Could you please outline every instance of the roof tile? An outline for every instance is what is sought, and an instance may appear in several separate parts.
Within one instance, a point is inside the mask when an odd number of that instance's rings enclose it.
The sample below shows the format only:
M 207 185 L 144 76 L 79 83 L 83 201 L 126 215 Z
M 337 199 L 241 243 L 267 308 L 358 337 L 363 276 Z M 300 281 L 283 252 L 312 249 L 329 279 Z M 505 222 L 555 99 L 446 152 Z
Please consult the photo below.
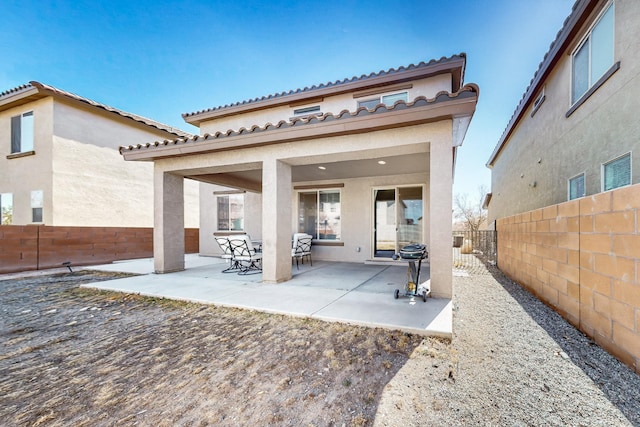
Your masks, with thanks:
M 152 143 L 124 146 L 119 147 L 120 153 L 154 147 L 158 147 L 161 145 L 193 143 L 222 139 L 233 136 L 253 134 L 259 132 L 267 132 L 288 127 L 301 126 L 355 117 L 380 114 L 396 110 L 401 110 L 424 106 L 441 102 L 458 97 L 465 98 L 471 96 L 477 96 L 479 91 L 478 87 L 473 84 L 465 85 L 459 92 L 451 93 L 443 91 L 438 93 L 434 98 L 428 99 L 423 96 L 415 98 L 413 102 L 407 103 L 401 100 L 395 102 L 394 106 L 388 106 L 381 103 L 370 109 L 363 106 L 352 112 L 344 110 L 336 114 L 330 113 L 305 117 L 299 117 L 293 118 L 289 121 L 281 120 L 276 124 L 268 123 L 262 126 L 254 125 L 249 129 L 242 127 L 238 131 L 230 130 L 223 132 L 218 131 L 213 134 L 206 133 L 200 136 L 195 135 L 188 138 L 183 137 L 172 140 L 157 141 Z
M 191 134 L 181 130 L 135 114 L 126 112 L 75 94 L 58 88 L 35 81 L 4 91 L 0 93 L 0 98 L 35 88 L 41 93 L 56 95 L 72 99 L 115 114 L 163 131 L 171 133 L 177 136 L 191 137 Z
M 312 92 L 316 90 L 328 88 L 382 76 L 401 72 L 409 70 L 427 67 L 436 64 L 455 60 L 466 57 L 465 52 L 447 57 L 442 57 L 439 59 L 433 59 L 427 62 L 423 61 L 417 64 L 411 64 L 407 66 L 401 66 L 397 68 L 391 68 L 387 70 L 382 70 L 377 73 L 373 72 L 368 75 L 362 74 L 359 78 L 357 76 L 311 86 L 282 92 L 268 95 L 225 105 L 197 111 L 189 113 L 183 113 L 182 115 L 185 119 L 189 117 L 201 114 L 225 109 L 233 107 L 255 103 L 262 101 L 274 99 L 305 92 Z

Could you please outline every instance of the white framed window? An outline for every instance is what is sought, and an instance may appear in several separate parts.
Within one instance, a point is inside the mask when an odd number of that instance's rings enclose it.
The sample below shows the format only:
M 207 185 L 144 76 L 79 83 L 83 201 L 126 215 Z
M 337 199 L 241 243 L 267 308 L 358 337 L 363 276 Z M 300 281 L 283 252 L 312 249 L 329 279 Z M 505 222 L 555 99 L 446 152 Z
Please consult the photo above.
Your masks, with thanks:
M 358 108 L 362 107 L 366 107 L 368 109 L 372 109 L 380 103 L 384 104 L 388 106 L 393 106 L 397 101 L 401 101 L 408 102 L 408 91 L 392 94 L 384 95 L 366 99 L 358 102 Z
M 321 190 L 307 190 L 298 192 L 298 232 L 305 233 L 312 235 L 314 239 L 321 240 L 341 240 L 341 191 L 338 189 L 323 189 Z
M 13 222 L 13 193 L 2 193 L 0 196 L 0 225 L 11 225 Z
M 631 184 L 631 153 L 627 153 L 623 155 L 603 164 L 602 167 L 602 187 L 603 191 L 606 191 Z
M 574 52 L 572 56 L 572 82 L 571 105 L 575 104 L 614 64 L 614 5 L 612 2 L 603 12 L 599 17 L 582 42 Z
M 33 111 L 29 111 L 17 116 L 11 117 L 11 154 L 33 151 L 34 147 L 34 128 Z
M 244 193 L 234 193 L 232 194 L 222 194 L 216 196 L 217 208 L 217 231 L 244 231 Z
M 586 196 L 585 189 L 585 173 L 580 174 L 573 177 L 568 180 L 568 200 L 572 200 Z
M 545 87 L 543 87 L 540 93 L 536 98 L 534 102 L 532 110 L 531 116 L 532 118 L 545 100 L 546 99 L 545 92 Z

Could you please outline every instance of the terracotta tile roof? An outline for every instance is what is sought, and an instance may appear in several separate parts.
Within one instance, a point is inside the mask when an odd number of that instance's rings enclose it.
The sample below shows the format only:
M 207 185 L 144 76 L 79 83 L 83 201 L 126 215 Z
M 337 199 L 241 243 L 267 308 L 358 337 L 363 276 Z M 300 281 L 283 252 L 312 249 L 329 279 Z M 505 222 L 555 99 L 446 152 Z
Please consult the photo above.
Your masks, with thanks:
M 550 43 L 549 50 L 545 54 L 528 86 L 525 91 L 519 103 L 513 113 L 500 139 L 486 164 L 487 167 L 490 167 L 506 143 L 508 138 L 528 107 L 533 102 L 534 97 L 543 85 L 545 80 L 553 68 L 557 63 L 563 52 L 576 35 L 576 33 L 587 18 L 589 14 L 593 11 L 599 0 L 576 0 L 572 7 L 571 13 L 565 20 L 562 27 L 558 32 L 555 39 Z
M 194 135 L 175 128 L 135 114 L 126 112 L 75 94 L 36 81 L 32 81 L 27 84 L 23 85 L 4 91 L 0 93 L 0 105 L 4 99 L 9 102 L 9 98 L 22 95 L 28 96 L 27 92 L 34 92 L 38 98 L 49 96 L 60 96 L 80 102 L 135 121 L 143 124 L 175 135 L 181 137 L 190 137 Z
M 402 66 L 396 69 L 382 70 L 377 73 L 373 72 L 367 75 L 356 76 L 335 81 L 278 93 L 241 101 L 234 103 L 189 113 L 183 113 L 182 116 L 187 122 L 189 118 L 196 116 L 228 109 L 235 107 L 245 106 L 249 107 L 253 104 L 282 99 L 283 104 L 288 102 L 290 97 L 308 94 L 309 98 L 315 96 L 315 92 L 334 88 L 338 89 L 342 86 L 353 83 L 364 82 L 386 76 L 399 75 L 410 71 L 430 68 L 438 65 L 456 62 L 462 60 L 466 60 L 466 53 L 461 53 L 447 58 L 433 59 L 428 62 L 421 62 L 417 64 L 411 64 L 407 66 Z M 462 66 L 459 77 L 454 78 L 453 87 L 454 91 L 458 90 L 463 80 L 464 66 Z
M 412 102 L 407 103 L 401 100 L 395 102 L 392 107 L 381 103 L 370 109 L 362 106 L 352 113 L 345 109 L 338 114 L 328 113 L 317 116 L 312 116 L 293 118 L 289 121 L 282 120 L 275 124 L 268 123 L 263 126 L 254 125 L 249 128 L 241 128 L 237 130 L 229 130 L 225 132 L 217 132 L 213 134 L 196 135 L 189 138 L 180 138 L 171 140 L 157 141 L 150 143 L 125 146 L 120 146 L 120 153 L 157 148 L 165 146 L 185 144 L 191 144 L 208 141 L 217 141 L 236 136 L 255 134 L 283 129 L 342 120 L 358 117 L 376 115 L 396 111 L 436 104 L 454 99 L 464 99 L 478 96 L 479 92 L 478 86 L 474 84 L 468 84 L 455 94 L 444 91 L 437 94 L 434 98 L 428 99 L 423 96 L 418 97 Z
M 15 94 L 23 91 L 26 89 L 32 88 L 30 84 L 24 84 L 26 85 L 21 85 L 15 88 L 10 89 L 2 92 L 0 92 L 0 98 Z

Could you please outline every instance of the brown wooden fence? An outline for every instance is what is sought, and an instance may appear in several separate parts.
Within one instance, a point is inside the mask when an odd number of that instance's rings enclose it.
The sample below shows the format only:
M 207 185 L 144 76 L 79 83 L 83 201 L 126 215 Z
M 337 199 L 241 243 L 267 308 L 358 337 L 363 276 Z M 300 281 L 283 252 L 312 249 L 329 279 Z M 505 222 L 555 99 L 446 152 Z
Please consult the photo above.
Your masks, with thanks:
M 103 227 L 67 227 L 30 225 L 26 226 L 4 225 L 0 227 L 0 273 L 6 273 L 60 267 L 63 262 L 71 262 L 73 266 L 102 264 L 124 259 L 147 258 L 153 256 L 153 228 Z M 199 253 L 199 229 L 185 229 L 185 253 Z

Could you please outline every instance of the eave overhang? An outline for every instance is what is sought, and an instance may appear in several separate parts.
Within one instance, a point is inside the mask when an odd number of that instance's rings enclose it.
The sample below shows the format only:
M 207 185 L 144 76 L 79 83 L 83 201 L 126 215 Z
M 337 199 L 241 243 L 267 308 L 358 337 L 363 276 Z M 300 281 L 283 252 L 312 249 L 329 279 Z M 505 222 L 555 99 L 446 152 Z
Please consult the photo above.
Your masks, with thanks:
M 73 104 L 103 111 L 109 114 L 113 114 L 126 119 L 132 120 L 142 125 L 179 137 L 190 137 L 193 135 L 183 131 L 141 116 L 123 111 L 78 95 L 36 81 L 32 81 L 27 84 L 0 93 L 0 111 L 30 103 L 48 97 L 53 97 Z
M 45 98 L 50 95 L 43 94 L 35 87 L 29 84 L 30 85 L 23 85 L 0 93 L 0 111 L 26 104 L 40 99 Z
M 537 93 L 540 91 L 546 80 L 563 56 L 564 52 L 571 46 L 579 32 L 592 13 L 596 8 L 600 0 L 578 0 L 574 3 L 571 14 L 564 21 L 562 29 L 557 34 L 556 38 L 551 44 L 549 50 L 545 55 L 536 72 L 514 112 L 505 130 L 486 164 L 486 167 L 492 168 L 497 158 L 520 121 L 524 116 L 529 107 L 533 102 Z
M 205 121 L 226 116 L 250 112 L 284 105 L 295 104 L 301 105 L 306 99 L 310 102 L 315 99 L 368 89 L 379 88 L 389 85 L 412 81 L 445 73 L 452 73 L 452 91 L 456 92 L 461 89 L 466 61 L 466 55 L 462 53 L 448 58 L 443 58 L 425 63 L 380 72 L 317 86 L 307 87 L 293 91 L 273 95 L 191 113 L 183 113 L 183 119 L 188 123 L 198 126 Z
M 409 126 L 433 122 L 447 119 L 460 120 L 470 119 L 475 111 L 479 93 L 478 85 L 468 84 L 455 94 L 442 92 L 432 99 L 419 97 L 410 103 L 398 102 L 390 108 L 380 103 L 373 111 L 362 107 L 352 113 L 345 110 L 336 115 L 328 113 L 321 116 L 295 120 L 288 122 L 282 121 L 275 125 L 269 123 L 262 127 L 254 126 L 250 129 L 242 128 L 237 131 L 219 132 L 191 138 L 182 138 L 119 148 L 125 160 L 135 160 L 150 161 L 159 159 L 250 148 L 290 142 L 368 132 Z

